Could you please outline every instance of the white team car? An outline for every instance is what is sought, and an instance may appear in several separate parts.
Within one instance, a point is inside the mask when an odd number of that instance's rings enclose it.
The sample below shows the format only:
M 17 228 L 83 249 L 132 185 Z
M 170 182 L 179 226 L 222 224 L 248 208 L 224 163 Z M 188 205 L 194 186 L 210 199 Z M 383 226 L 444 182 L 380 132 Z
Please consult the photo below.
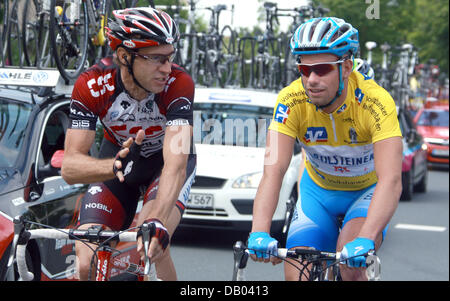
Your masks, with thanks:
M 270 123 L 277 95 L 271 92 L 261 91 L 209 88 L 196 88 L 194 104 L 194 140 L 197 156 L 197 168 L 196 177 L 192 186 L 188 203 L 180 225 L 213 228 L 223 228 L 247 231 L 251 229 L 253 202 L 263 171 L 267 129 Z M 272 233 L 280 235 L 282 230 L 286 231 L 286 216 L 290 214 L 289 205 L 295 203 L 297 196 L 297 181 L 301 159 L 300 149 L 296 146 L 294 150 L 294 155 L 284 178 L 276 211 L 273 217 Z

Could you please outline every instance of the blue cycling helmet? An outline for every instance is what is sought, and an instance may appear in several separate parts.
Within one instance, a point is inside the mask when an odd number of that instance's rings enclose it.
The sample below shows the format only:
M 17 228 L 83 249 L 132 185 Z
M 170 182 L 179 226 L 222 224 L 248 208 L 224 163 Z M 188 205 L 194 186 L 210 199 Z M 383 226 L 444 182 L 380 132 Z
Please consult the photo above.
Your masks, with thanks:
M 325 17 L 323 18 L 314 18 L 307 21 L 299 26 L 292 37 L 290 45 L 292 54 L 298 56 L 297 62 L 300 63 L 300 56 L 304 55 L 328 53 L 336 55 L 339 60 L 349 58 L 357 53 L 359 46 L 359 39 L 358 30 L 348 23 L 341 19 L 333 17 Z M 342 67 L 340 63 L 338 66 L 339 74 L 339 85 L 335 97 L 329 103 L 319 106 L 315 105 L 319 109 L 323 109 L 330 106 L 341 96 L 344 89 L 344 83 L 342 75 Z
M 313 18 L 302 24 L 298 27 L 291 39 L 290 45 L 292 54 L 299 55 L 329 53 L 334 54 L 340 58 L 347 54 L 354 55 L 357 53 L 359 46 L 359 37 L 358 30 L 356 29 L 350 24 L 341 19 L 333 17 L 325 17 L 323 18 Z

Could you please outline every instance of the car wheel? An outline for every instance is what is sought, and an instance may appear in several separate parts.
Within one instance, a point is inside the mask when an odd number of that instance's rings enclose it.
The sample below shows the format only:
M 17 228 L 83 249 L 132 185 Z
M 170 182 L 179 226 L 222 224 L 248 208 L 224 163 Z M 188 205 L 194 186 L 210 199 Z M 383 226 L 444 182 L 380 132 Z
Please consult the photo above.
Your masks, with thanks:
M 402 173 L 402 184 L 403 188 L 402 193 L 400 199 L 406 201 L 410 201 L 412 198 L 414 188 L 413 177 L 413 171 L 412 169 L 410 170 Z

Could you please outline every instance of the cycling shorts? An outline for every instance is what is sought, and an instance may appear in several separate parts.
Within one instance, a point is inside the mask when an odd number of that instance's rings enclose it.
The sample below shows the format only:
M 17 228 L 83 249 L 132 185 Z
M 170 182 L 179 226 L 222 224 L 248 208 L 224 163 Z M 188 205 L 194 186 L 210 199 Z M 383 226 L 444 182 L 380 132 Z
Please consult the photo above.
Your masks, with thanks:
M 90 184 L 83 198 L 80 209 L 78 226 L 89 223 L 93 223 L 105 225 L 116 231 L 127 229 L 133 221 L 140 197 L 144 191 L 143 204 L 151 200 L 156 198 L 159 181 L 159 177 L 164 164 L 163 159 L 162 150 L 147 158 L 141 157 L 137 171 L 142 177 L 141 182 L 131 185 L 126 183 L 122 183 L 116 178 L 103 182 Z M 188 158 L 185 181 L 178 198 L 176 205 L 182 215 L 184 211 L 196 170 L 196 154 L 190 154 Z M 115 157 L 120 147 L 104 139 L 101 146 L 100 151 L 99 158 L 110 158 Z
M 340 223 L 343 217 L 342 228 L 349 220 L 360 217 L 367 217 L 368 210 L 376 184 L 374 184 L 365 189 L 357 191 L 346 191 L 328 190 L 321 187 L 314 183 L 306 170 L 305 170 L 302 176 L 299 189 L 300 193 L 292 219 L 287 238 L 286 248 L 301 247 L 312 247 L 318 250 L 330 252 L 335 252 L 340 229 Z M 388 225 L 383 231 L 383 239 L 388 227 Z

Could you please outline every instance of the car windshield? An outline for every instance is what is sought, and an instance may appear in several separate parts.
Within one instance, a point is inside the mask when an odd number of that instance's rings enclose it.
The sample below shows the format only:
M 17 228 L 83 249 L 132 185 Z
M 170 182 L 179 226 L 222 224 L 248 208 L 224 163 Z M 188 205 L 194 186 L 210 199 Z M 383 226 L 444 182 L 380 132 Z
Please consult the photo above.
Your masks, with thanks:
M 424 110 L 418 120 L 417 125 L 426 126 L 432 126 L 449 127 L 449 112 L 447 111 L 433 110 Z
M 23 143 L 25 131 L 27 127 L 32 107 L 4 99 L 0 99 L 0 168 L 9 167 L 14 166 Z
M 266 141 L 266 133 L 272 117 L 273 108 L 247 105 L 233 104 L 209 103 L 194 103 L 194 142 L 204 144 L 227 145 L 251 147 L 265 147 Z

